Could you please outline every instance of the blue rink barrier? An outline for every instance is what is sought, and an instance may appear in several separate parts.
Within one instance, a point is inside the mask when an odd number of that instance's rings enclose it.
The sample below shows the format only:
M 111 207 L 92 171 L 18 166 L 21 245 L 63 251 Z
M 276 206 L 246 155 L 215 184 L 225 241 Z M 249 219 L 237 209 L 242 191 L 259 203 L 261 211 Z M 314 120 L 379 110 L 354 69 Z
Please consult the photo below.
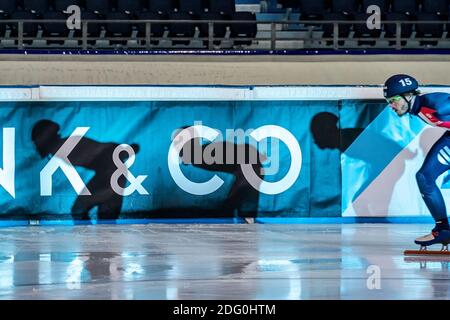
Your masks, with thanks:
M 442 133 L 429 130 L 419 118 L 399 118 L 386 107 L 380 86 L 142 86 L 48 86 L 0 87 L 1 116 L 4 134 L 0 141 L 0 150 L 5 155 L 14 153 L 16 157 L 8 163 L 9 184 L 0 186 L 0 226 L 37 225 L 76 225 L 154 223 L 245 223 L 231 212 L 258 213 L 257 223 L 323 224 L 328 223 L 432 223 L 431 219 L 423 204 L 415 179 L 415 169 L 424 157 L 423 145 L 431 145 Z M 194 125 L 203 126 L 219 134 L 215 140 L 197 145 L 203 158 L 214 148 L 231 145 L 233 149 L 246 148 L 256 154 L 268 157 L 256 165 L 266 169 L 259 189 L 251 185 L 236 163 L 215 165 L 205 161 L 195 164 L 181 164 L 173 147 L 174 134 L 184 127 Z M 118 199 L 110 181 L 123 166 L 113 162 L 114 151 L 125 143 L 137 154 L 129 172 L 144 179 L 138 182 L 145 192 L 132 192 Z M 53 170 L 47 157 L 55 155 L 47 148 L 45 132 L 56 128 L 50 140 L 63 142 L 72 137 L 80 137 L 76 149 L 70 151 L 72 172 Z M 271 133 L 261 140 L 249 139 L 256 129 L 266 133 L 269 127 L 286 137 L 274 145 Z M 192 185 L 201 185 L 215 177 L 222 184 L 218 187 L 192 192 Z M 426 92 L 450 92 L 449 86 L 426 86 Z M 108 215 L 99 206 L 119 206 L 121 210 Z M 438 185 L 450 200 L 450 185 Z M 84 221 L 80 212 L 90 212 L 93 221 Z M 89 196 L 78 193 L 84 185 L 90 192 Z M 402 201 L 405 189 L 409 190 L 409 202 Z M 244 139 L 236 139 L 236 131 L 244 132 Z M 242 199 L 232 198 L 229 194 L 243 194 Z M 97 214 L 92 217 L 94 207 L 98 207 Z M 443 181 L 450 181 L 449 171 Z M 93 158 L 98 150 L 104 150 Z
M 245 224 L 244 218 L 224 218 L 220 219 L 214 218 L 205 218 L 203 219 L 130 219 L 108 220 L 92 220 L 90 221 L 80 220 L 8 220 L 0 221 L 0 227 L 10 227 L 35 225 L 44 226 L 67 226 L 90 225 L 110 225 L 115 224 L 120 225 L 143 224 L 141 225 L 150 224 Z M 373 223 L 410 224 L 435 224 L 431 217 L 412 217 L 363 217 L 355 218 L 351 217 L 337 218 L 316 218 L 312 217 L 304 218 L 255 218 L 255 224 L 350 224 Z
M 240 218 L 205 218 L 201 219 L 129 219 L 107 220 L 89 220 L 91 221 L 83 220 L 8 220 L 0 221 L 0 227 L 32 226 L 67 226 L 90 225 L 118 225 L 147 224 L 240 224 L 245 223 L 244 219 Z
M 258 223 L 267 224 L 346 224 L 369 223 L 384 223 L 407 224 L 427 224 L 429 223 L 434 224 L 434 220 L 430 217 L 424 217 L 411 216 L 409 217 L 340 217 L 328 217 L 322 218 L 318 217 L 298 218 L 258 218 L 254 220 Z

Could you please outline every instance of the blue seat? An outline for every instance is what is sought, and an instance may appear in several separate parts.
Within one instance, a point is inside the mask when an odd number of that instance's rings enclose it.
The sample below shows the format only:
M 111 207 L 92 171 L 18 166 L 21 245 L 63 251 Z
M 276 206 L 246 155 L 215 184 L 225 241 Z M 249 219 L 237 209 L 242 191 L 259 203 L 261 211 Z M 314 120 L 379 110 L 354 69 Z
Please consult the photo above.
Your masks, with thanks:
M 358 0 L 333 0 L 332 5 L 332 11 L 336 13 L 344 13 L 348 14 L 357 12 L 359 8 L 359 4 Z
M 256 16 L 253 12 L 236 12 L 231 15 L 231 20 L 239 21 L 240 20 L 245 21 L 249 21 L 249 23 L 234 23 L 230 24 L 230 36 L 233 38 L 237 38 L 237 40 L 234 40 L 234 44 L 239 45 L 250 45 L 252 42 L 252 40 L 239 40 L 239 38 L 255 38 L 257 33 L 257 29 Z
M 323 20 L 326 21 L 337 21 L 341 20 L 346 21 L 350 20 L 350 16 L 347 14 L 341 13 L 337 13 L 331 12 L 333 13 L 328 13 L 324 14 Z M 338 31 L 338 37 L 340 38 L 344 38 L 348 37 L 350 32 L 351 24 L 339 24 Z M 334 33 L 334 24 L 330 23 L 324 23 L 322 27 L 322 29 L 324 32 L 324 37 L 333 37 Z
M 53 5 L 54 10 L 62 12 L 62 11 L 66 11 L 69 6 L 74 5 L 78 6 L 78 7 L 82 8 L 81 4 L 81 0 L 54 0 Z
M 159 38 L 163 37 L 164 33 L 168 28 L 168 25 L 164 23 L 152 23 L 150 27 L 150 36 L 153 38 Z M 142 12 L 137 14 L 137 20 L 167 20 L 167 15 L 165 14 L 154 12 Z M 146 23 L 138 23 L 137 26 L 138 33 L 138 37 L 142 38 L 146 37 Z M 155 45 L 159 44 L 159 40 L 155 40 L 151 39 L 149 44 Z
M 416 37 L 431 38 L 438 38 L 442 37 L 444 29 L 444 22 L 437 13 L 421 12 L 423 13 L 417 13 L 416 18 L 417 22 L 415 26 L 417 34 Z M 421 24 L 420 21 L 440 21 L 443 23 L 435 24 Z
M 5 33 L 7 29 L 7 24 L 5 23 L 1 23 L 2 20 L 6 20 L 6 17 L 4 16 L 0 15 L 0 41 L 5 35 Z
M 17 8 L 16 1 L 14 0 L 4 0 L 0 1 L 0 12 L 4 14 L 8 14 L 8 15 L 14 12 Z
M 230 15 L 236 11 L 235 8 L 235 1 L 233 0 L 210 0 L 210 3 L 209 8 L 211 12 L 217 12 Z
M 404 13 L 399 13 L 393 12 L 395 13 L 387 13 L 385 16 L 384 21 L 411 21 L 411 17 L 408 14 Z M 408 23 L 410 24 L 401 24 L 401 33 L 400 37 L 403 38 L 407 38 L 411 37 L 413 28 L 413 24 Z M 397 33 L 396 24 L 390 23 L 385 23 L 384 27 L 386 32 L 386 37 L 396 37 Z M 405 40 L 403 40 L 404 44 Z
M 299 8 L 299 0 L 278 0 L 278 2 L 282 7 L 283 8 L 291 8 L 295 9 Z
M 309 0 L 300 0 L 300 1 L 299 5 L 301 14 L 306 15 L 323 15 L 323 14 L 328 8 L 328 6 L 326 0 L 317 0 L 313 1 Z
M 100 21 L 103 20 L 103 16 L 96 14 L 92 12 L 82 12 L 81 15 L 82 21 L 88 20 L 99 21 L 101 22 L 92 23 L 88 23 L 87 32 L 88 36 L 91 37 L 99 37 L 102 29 L 104 29 L 104 23 Z
M 179 0 L 179 11 L 197 15 L 201 14 L 205 12 L 205 8 L 206 6 L 203 0 Z
M 22 20 L 26 22 L 26 20 L 37 20 L 40 18 L 37 15 L 28 11 L 17 11 L 11 14 L 11 19 L 14 20 Z M 23 25 L 23 35 L 26 37 L 36 37 L 39 29 L 39 24 L 34 22 L 30 23 L 25 23 Z M 12 36 L 17 37 L 18 35 L 18 24 L 13 24 L 12 31 Z
M 449 13 L 449 1 L 447 0 L 423 0 L 422 7 L 422 11 L 426 13 L 436 13 L 440 15 L 445 15 Z
M 395 13 L 404 13 L 410 15 L 411 15 L 415 14 L 418 10 L 418 5 L 417 0 L 393 0 L 392 5 L 392 12 Z
M 200 15 L 200 20 L 210 20 L 214 21 L 229 20 L 229 16 L 221 14 L 217 12 L 205 12 Z M 213 26 L 213 36 L 217 38 L 224 38 L 226 34 L 227 28 L 231 24 L 221 23 L 215 23 Z M 208 23 L 199 23 L 200 37 L 208 37 L 209 33 L 209 27 Z M 218 39 L 215 44 L 221 43 Z M 205 45 L 207 42 L 205 40 Z
M 362 0 L 362 3 L 361 10 L 363 13 L 367 13 L 367 8 L 372 5 L 375 5 L 381 8 L 381 13 L 384 13 L 389 11 L 390 3 L 386 0 Z
M 104 15 L 111 11 L 112 7 L 110 0 L 87 0 L 86 3 L 86 11 Z
M 152 12 L 157 12 L 167 14 L 172 13 L 177 6 L 174 0 L 148 0 L 148 10 Z
M 353 16 L 353 20 L 355 21 L 362 21 L 362 23 L 357 23 L 355 22 L 353 25 L 353 29 L 355 33 L 355 37 L 360 38 L 379 38 L 381 34 L 381 29 L 369 29 L 367 26 L 367 21 L 370 16 L 370 15 L 363 12 L 364 13 L 357 13 Z
M 108 34 L 108 36 L 113 36 L 126 37 L 131 36 L 132 30 L 132 24 L 131 22 L 129 23 L 106 23 L 105 27 Z M 130 16 L 123 12 L 111 12 L 106 15 L 106 20 L 130 20 Z
M 169 22 L 168 25 L 169 33 L 169 37 L 174 38 L 191 38 L 195 35 L 196 25 L 193 23 L 174 23 Z M 194 20 L 193 16 L 188 13 L 184 12 L 175 12 L 168 15 L 169 20 Z M 173 44 L 188 44 L 190 40 L 173 40 Z
M 143 11 L 144 6 L 143 5 L 140 0 L 117 0 L 117 11 L 135 15 Z
M 48 0 L 24 0 L 23 3 L 24 10 L 29 11 L 35 12 L 36 13 L 41 14 L 49 10 L 50 7 L 49 2 Z
M 52 22 L 48 23 L 43 23 L 42 26 L 44 31 L 44 35 L 49 36 L 65 37 L 69 34 L 69 30 L 66 26 L 66 23 L 64 22 L 59 23 L 55 22 Z M 68 17 L 68 15 L 61 12 L 57 12 L 52 11 L 44 13 L 43 18 L 45 20 L 57 20 L 66 21 Z
M 142 12 L 137 15 L 138 20 L 166 20 L 167 16 L 164 14 L 159 13 L 155 12 Z M 168 25 L 164 23 L 151 23 L 151 36 L 154 37 L 162 37 L 164 33 L 164 32 L 168 27 Z M 139 23 L 138 25 L 137 23 L 138 36 L 141 37 L 145 37 L 146 35 L 146 27 L 145 23 Z
M 300 20 L 308 21 L 309 20 L 320 20 L 323 18 L 323 14 L 327 11 L 327 5 L 326 0 L 318 0 L 314 1 L 306 0 L 300 0 Z M 305 26 L 320 26 L 320 24 L 312 23 L 305 23 Z

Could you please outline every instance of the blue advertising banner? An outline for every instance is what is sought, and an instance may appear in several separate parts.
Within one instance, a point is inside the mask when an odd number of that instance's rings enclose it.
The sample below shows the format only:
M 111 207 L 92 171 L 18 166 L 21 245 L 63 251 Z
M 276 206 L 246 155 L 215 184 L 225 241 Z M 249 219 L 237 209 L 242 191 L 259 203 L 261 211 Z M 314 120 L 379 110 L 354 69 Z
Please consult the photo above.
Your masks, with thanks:
M 2 124 L 0 143 L 0 219 L 91 219 L 253 217 L 270 218 L 389 217 L 431 216 L 420 195 L 415 176 L 431 147 L 444 133 L 446 129 L 429 126 L 416 117 L 397 117 L 382 98 L 382 87 L 323 86 L 215 87 L 193 86 L 36 86 L 38 87 L 0 88 L 0 117 Z M 448 207 L 450 199 L 450 175 L 447 171 L 436 180 Z M 424 92 L 450 92 L 449 87 L 426 87 Z
M 135 217 L 222 217 L 239 216 L 280 217 L 341 216 L 340 150 L 329 145 L 330 141 L 324 134 L 326 125 L 339 117 L 339 105 L 337 101 L 43 101 L 31 102 L 0 102 L 0 118 L 3 129 L 0 145 L 3 155 L 0 176 L 0 217 L 68 217 L 76 219 L 115 219 Z M 183 141 L 185 133 L 193 135 Z

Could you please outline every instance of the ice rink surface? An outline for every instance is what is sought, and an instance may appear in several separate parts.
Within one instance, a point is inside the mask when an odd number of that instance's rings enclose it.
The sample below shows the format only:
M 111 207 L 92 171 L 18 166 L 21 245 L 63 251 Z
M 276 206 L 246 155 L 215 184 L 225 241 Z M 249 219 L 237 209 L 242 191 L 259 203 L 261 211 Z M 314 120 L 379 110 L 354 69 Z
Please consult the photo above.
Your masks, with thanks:
M 450 299 L 450 258 L 437 258 L 409 259 L 403 256 L 404 249 L 417 249 L 413 242 L 416 237 L 429 233 L 432 225 L 420 224 L 317 224 L 312 225 L 236 224 L 149 224 L 143 225 L 37 226 L 0 228 L 0 299 L 203 299 L 211 300 L 218 299 L 273 299 L 278 300 L 295 299 Z

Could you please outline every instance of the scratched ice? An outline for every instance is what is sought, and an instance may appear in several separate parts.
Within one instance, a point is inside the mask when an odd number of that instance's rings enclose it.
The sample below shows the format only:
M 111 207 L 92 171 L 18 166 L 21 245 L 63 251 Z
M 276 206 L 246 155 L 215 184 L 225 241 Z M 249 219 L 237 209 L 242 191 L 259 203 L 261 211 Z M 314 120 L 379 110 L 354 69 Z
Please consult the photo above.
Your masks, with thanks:
M 450 299 L 450 258 L 404 258 L 404 249 L 417 249 L 413 242 L 416 237 L 427 233 L 432 226 L 421 224 L 331 224 L 327 225 L 213 224 L 150 224 L 146 225 L 105 225 L 46 227 L 22 227 L 0 228 L 0 299 L 132 299 Z M 379 268 L 379 288 L 369 288 L 372 266 Z

